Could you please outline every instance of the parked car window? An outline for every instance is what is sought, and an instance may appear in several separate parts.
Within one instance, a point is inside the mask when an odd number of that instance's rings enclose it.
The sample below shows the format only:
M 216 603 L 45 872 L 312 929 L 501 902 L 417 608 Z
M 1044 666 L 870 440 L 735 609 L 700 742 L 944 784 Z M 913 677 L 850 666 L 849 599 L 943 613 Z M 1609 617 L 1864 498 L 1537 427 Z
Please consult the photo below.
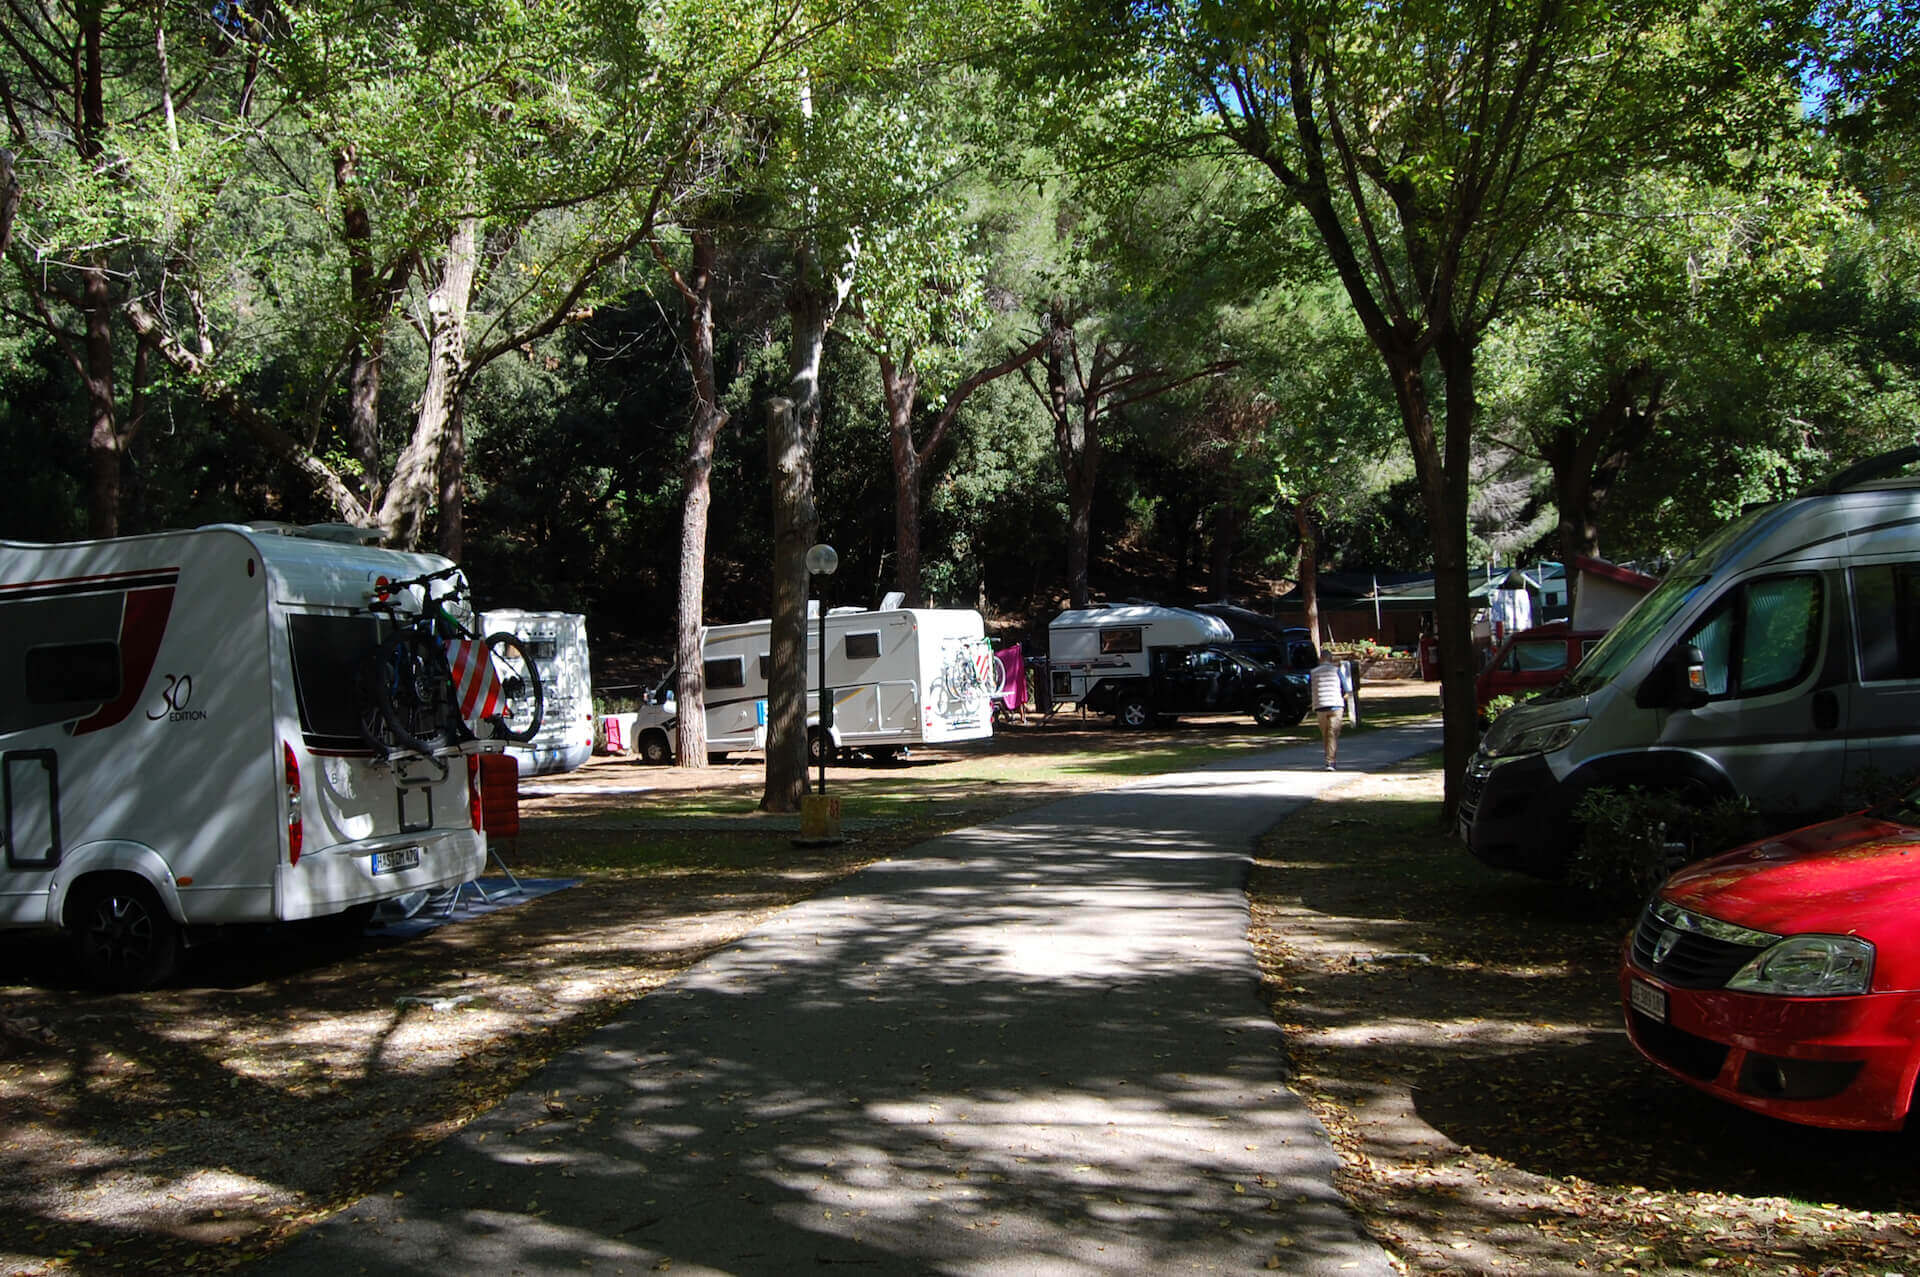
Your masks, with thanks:
M 745 684 L 744 675 L 745 663 L 742 657 L 706 659 L 703 663 L 704 686 L 709 689 L 728 689 L 743 688 Z
M 1557 639 L 1550 641 L 1514 643 L 1500 667 L 1510 672 L 1545 672 L 1565 669 L 1567 662 L 1567 646 L 1564 640 Z
M 1854 631 L 1859 637 L 1862 681 L 1920 678 L 1920 564 L 1883 564 L 1853 568 Z
M 1689 634 L 1685 641 L 1701 649 L 1708 695 L 1714 699 L 1755 696 L 1790 686 L 1805 676 L 1816 651 L 1822 615 L 1822 592 L 1816 575 L 1794 575 L 1749 582 L 1726 595 Z

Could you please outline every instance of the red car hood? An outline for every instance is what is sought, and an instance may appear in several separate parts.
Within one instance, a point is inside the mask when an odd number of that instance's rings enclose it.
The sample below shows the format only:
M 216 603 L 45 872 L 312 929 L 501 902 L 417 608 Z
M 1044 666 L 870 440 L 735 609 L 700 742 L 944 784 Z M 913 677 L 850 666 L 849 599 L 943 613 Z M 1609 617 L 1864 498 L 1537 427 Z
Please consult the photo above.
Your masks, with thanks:
M 1682 870 L 1669 879 L 1661 894 L 1678 905 L 1737 925 L 1780 935 L 1800 933 L 1856 934 L 1880 944 L 1920 934 L 1920 830 L 1861 814 L 1826 822 L 1752 844 Z

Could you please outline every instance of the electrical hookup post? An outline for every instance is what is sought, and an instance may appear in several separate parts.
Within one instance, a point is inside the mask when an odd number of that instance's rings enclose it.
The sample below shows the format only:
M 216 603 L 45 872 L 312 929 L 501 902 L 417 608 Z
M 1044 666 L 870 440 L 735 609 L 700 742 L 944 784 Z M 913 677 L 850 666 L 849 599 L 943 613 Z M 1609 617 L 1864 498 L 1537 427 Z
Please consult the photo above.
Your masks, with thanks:
M 821 846 L 843 843 L 841 801 L 838 795 L 810 793 L 802 797 L 800 835 L 795 841 L 797 846 Z

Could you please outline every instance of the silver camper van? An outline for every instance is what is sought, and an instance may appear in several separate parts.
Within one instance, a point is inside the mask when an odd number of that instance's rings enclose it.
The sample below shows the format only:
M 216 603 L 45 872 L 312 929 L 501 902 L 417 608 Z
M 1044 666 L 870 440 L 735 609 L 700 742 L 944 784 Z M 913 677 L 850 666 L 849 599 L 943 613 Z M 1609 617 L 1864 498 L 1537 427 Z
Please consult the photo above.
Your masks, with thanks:
M 1872 777 L 1903 778 L 1920 770 L 1920 478 L 1883 478 L 1920 458 L 1918 447 L 1856 465 L 1805 495 L 1751 511 L 1701 545 L 1632 610 L 1561 684 L 1498 718 L 1471 761 L 1459 811 L 1460 831 L 1475 856 L 1489 863 L 1550 878 L 1562 873 L 1573 837 L 1571 810 L 1585 792 L 1599 786 L 1685 791 L 1704 800 L 1740 794 L 1768 817 L 1786 820 L 1831 812 Z

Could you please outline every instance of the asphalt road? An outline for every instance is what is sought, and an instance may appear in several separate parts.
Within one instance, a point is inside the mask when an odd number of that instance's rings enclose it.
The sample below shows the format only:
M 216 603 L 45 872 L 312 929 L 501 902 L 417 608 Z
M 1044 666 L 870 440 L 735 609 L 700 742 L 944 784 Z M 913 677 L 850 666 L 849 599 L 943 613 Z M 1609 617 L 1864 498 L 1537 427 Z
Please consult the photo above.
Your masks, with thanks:
M 1292 1273 L 1392 1273 L 1386 1254 L 1364 1236 L 1331 1183 L 1335 1160 L 1323 1128 L 1287 1086 L 1282 1036 L 1260 1001 L 1243 889 L 1252 839 L 1341 777 L 1320 770 L 1318 743 L 1069 799 L 930 842 L 854 876 L 692 968 L 405 1171 L 394 1186 L 304 1233 L 253 1271 L 331 1277 L 354 1272 L 505 1273 L 1179 1273 L 1279 1269 Z M 1351 735 L 1341 745 L 1346 770 L 1373 768 L 1439 746 L 1437 726 Z

